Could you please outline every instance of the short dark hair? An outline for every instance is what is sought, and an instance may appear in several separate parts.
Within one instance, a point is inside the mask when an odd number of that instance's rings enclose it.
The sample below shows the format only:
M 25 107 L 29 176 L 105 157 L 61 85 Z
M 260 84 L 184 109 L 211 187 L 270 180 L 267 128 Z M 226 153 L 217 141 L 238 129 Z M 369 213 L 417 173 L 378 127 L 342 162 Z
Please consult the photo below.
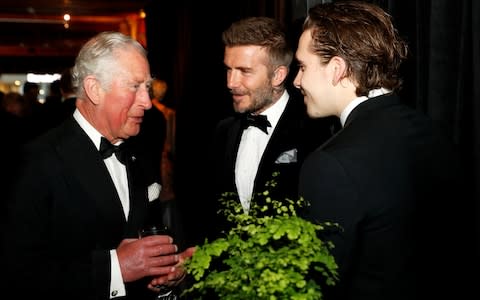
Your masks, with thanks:
M 282 25 L 274 19 L 266 17 L 249 17 L 230 24 L 232 25 L 222 33 L 222 40 L 225 46 L 229 47 L 247 45 L 254 45 L 264 47 L 269 55 L 270 62 L 274 67 L 281 66 L 289 67 L 293 58 L 293 52 L 287 41 L 285 30 Z

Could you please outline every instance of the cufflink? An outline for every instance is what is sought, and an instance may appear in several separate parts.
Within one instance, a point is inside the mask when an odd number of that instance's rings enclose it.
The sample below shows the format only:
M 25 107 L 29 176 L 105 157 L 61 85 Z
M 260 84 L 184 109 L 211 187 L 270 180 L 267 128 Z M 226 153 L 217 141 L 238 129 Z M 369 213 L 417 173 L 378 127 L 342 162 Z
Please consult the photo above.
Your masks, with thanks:
M 118 295 L 118 291 L 117 290 L 113 290 L 111 293 L 111 296 L 114 297 Z

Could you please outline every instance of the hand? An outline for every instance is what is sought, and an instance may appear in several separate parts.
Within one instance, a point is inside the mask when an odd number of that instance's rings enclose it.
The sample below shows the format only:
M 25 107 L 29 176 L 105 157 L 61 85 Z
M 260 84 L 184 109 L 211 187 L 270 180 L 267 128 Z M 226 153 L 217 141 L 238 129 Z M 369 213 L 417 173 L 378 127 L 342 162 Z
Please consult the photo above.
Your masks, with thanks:
M 124 282 L 131 282 L 149 276 L 164 276 L 176 271 L 175 265 L 179 262 L 180 258 L 176 253 L 178 250 L 171 237 L 166 235 L 155 235 L 137 239 L 126 239 L 122 241 L 116 250 Z
M 197 247 L 189 247 L 183 252 L 178 254 L 179 259 L 173 270 L 169 273 L 165 275 L 154 277 L 147 287 L 153 291 L 159 291 L 155 286 L 163 285 L 172 286 L 176 286 L 184 279 L 186 275 L 185 271 L 182 266 L 185 260 L 191 257 L 195 251 Z

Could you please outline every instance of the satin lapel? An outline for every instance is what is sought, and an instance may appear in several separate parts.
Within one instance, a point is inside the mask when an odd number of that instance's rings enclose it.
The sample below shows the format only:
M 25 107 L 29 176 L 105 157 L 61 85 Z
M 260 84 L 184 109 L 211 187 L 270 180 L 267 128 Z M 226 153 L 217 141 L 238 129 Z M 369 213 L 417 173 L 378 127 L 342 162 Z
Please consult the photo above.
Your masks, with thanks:
M 64 161 L 69 173 L 75 178 L 71 178 L 79 183 L 84 190 L 89 194 L 89 198 L 84 201 L 91 199 L 95 202 L 96 212 L 96 218 L 103 220 L 105 224 L 121 224 L 125 222 L 123 210 L 120 200 L 108 171 L 94 144 L 73 118 L 71 121 L 65 124 L 65 129 L 59 137 L 59 141 L 57 149 L 59 155 Z
M 284 152 L 298 147 L 299 133 L 302 116 L 300 113 L 299 109 L 293 99 L 290 99 L 282 115 L 279 120 L 275 129 L 268 143 L 263 156 L 262 157 L 257 174 L 263 174 L 266 172 L 272 173 L 270 169 L 264 171 L 264 166 L 272 166 L 280 154 Z M 271 174 L 266 174 L 267 176 L 271 176 Z
M 131 152 L 127 159 L 127 167 L 129 180 L 130 202 L 130 208 L 128 222 L 128 230 L 131 234 L 135 234 L 136 230 L 144 225 L 143 223 L 147 218 L 147 207 L 148 203 L 147 194 L 147 180 L 145 177 L 145 170 L 140 166 L 138 157 Z
M 232 176 L 234 176 L 234 172 L 235 168 L 236 158 L 243 130 L 241 127 L 241 121 L 239 118 L 235 118 L 232 123 L 228 130 L 226 144 L 225 158 L 226 157 L 225 163 L 226 170 L 232 170 Z

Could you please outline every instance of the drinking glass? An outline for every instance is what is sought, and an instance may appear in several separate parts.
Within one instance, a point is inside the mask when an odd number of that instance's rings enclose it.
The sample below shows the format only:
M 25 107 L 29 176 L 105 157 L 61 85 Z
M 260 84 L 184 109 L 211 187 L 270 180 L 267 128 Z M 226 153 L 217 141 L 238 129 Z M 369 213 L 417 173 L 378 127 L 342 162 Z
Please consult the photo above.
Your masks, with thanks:
M 148 227 L 144 228 L 139 231 L 139 236 L 140 238 L 149 236 L 154 235 L 170 235 L 170 232 L 167 226 L 161 225 L 153 225 Z M 163 285 L 159 285 L 155 287 L 161 290 L 159 292 L 154 299 L 157 300 L 177 300 L 178 298 L 171 287 Z

